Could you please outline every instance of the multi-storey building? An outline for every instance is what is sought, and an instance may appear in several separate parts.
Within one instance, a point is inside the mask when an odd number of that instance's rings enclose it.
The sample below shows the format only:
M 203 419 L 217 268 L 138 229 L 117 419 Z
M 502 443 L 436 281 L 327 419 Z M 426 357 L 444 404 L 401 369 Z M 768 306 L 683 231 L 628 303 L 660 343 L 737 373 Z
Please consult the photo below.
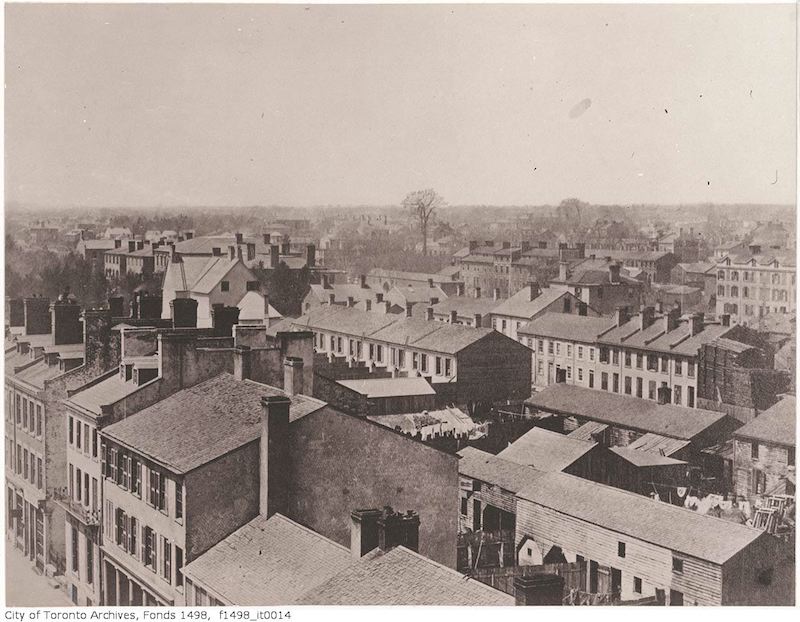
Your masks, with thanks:
M 457 258 L 462 280 L 465 282 L 467 293 L 473 294 L 477 288 L 484 292 L 492 292 L 497 288 L 501 298 L 508 298 L 533 281 L 543 283 L 547 282 L 558 273 L 559 261 L 574 262 L 584 259 L 585 245 L 578 244 L 571 248 L 565 243 L 559 243 L 558 248 L 548 248 L 547 242 L 540 242 L 535 248 L 528 242 L 523 242 L 518 246 L 512 246 L 510 242 L 496 243 L 490 240 L 481 245 L 476 241 L 470 241 L 467 255 Z
M 600 313 L 581 300 L 571 292 L 555 287 L 549 287 L 542 289 L 537 282 L 532 282 L 508 299 L 501 302 L 491 311 L 492 328 L 513 339 L 521 341 L 521 336 L 518 332 L 525 324 L 546 313 L 559 313 L 598 317 Z
M 763 253 L 759 245 L 750 245 L 747 251 L 741 248 L 727 254 L 717 261 L 716 268 L 717 280 L 716 303 L 717 315 L 729 314 L 733 323 L 756 326 L 760 318 L 771 313 L 787 314 L 796 312 L 796 266 L 793 256 L 783 254 Z
M 457 278 L 457 274 L 429 273 L 423 273 L 381 269 L 377 268 L 369 271 L 366 277 L 366 282 L 372 289 L 386 293 L 394 287 L 404 287 L 408 286 L 417 287 L 423 286 L 431 282 L 443 290 L 449 296 L 463 295 L 464 283 Z
M 570 264 L 566 262 L 560 262 L 558 275 L 550 280 L 550 288 L 562 291 L 568 291 L 585 304 L 604 315 L 613 314 L 619 304 L 638 306 L 643 300 L 645 284 L 641 281 L 624 274 L 622 266 L 608 257 L 600 259 L 590 255 L 588 259 Z
M 610 250 L 603 252 L 603 255 L 619 262 L 626 267 L 641 270 L 644 274 L 647 282 L 660 283 L 669 283 L 671 270 L 677 265 L 678 261 L 675 255 L 669 252 L 657 251 L 620 251 Z

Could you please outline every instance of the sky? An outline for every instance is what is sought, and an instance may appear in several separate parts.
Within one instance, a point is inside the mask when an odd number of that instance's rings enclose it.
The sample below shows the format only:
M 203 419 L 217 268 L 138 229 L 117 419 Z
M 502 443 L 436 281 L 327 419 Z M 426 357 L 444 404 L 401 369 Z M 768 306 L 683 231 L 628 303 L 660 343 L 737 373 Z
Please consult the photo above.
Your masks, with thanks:
M 524 205 L 556 203 L 569 196 L 593 203 L 796 203 L 796 10 L 795 5 L 553 6 L 432 6 L 6 5 L 5 202 L 46 207 L 241 205 L 396 205 L 411 190 L 433 187 L 451 204 Z

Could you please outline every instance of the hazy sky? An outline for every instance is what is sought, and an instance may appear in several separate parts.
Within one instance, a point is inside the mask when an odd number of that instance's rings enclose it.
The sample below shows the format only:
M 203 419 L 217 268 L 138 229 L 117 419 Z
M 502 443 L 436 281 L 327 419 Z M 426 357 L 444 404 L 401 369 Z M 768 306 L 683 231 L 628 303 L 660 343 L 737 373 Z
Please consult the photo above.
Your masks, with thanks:
M 6 200 L 41 205 L 117 205 L 396 204 L 409 190 L 433 186 L 452 204 L 553 204 L 571 195 L 595 203 L 795 202 L 795 53 L 796 6 L 388 6 L 379 7 L 6 5 Z

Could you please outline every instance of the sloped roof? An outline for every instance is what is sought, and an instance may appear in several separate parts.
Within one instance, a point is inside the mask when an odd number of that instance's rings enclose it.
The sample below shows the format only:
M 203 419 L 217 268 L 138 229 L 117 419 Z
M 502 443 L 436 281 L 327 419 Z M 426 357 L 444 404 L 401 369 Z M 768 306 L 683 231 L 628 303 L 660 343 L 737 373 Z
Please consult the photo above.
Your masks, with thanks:
M 310 284 L 310 291 L 318 301 L 326 303 L 329 301 L 330 294 L 334 294 L 334 300 L 338 303 L 346 303 L 349 297 L 353 298 L 355 303 L 366 299 L 375 300 L 375 291 L 368 287 L 363 288 L 358 284 L 349 284 L 345 283 L 341 284 L 333 283 L 327 289 L 320 284 Z
M 486 317 L 493 312 L 495 308 L 504 301 L 495 299 L 488 297 L 477 298 L 468 296 L 452 296 L 432 306 L 435 314 L 441 314 L 448 315 L 452 311 L 456 311 L 458 316 L 467 316 L 471 317 L 477 314 Z
M 102 414 L 101 406 L 112 404 L 137 391 L 141 387 L 132 380 L 124 381 L 117 372 L 113 375 L 74 394 L 67 401 L 98 416 Z
M 680 450 L 689 445 L 689 441 L 671 438 L 652 433 L 646 433 L 633 441 L 627 446 L 629 449 L 659 454 L 669 457 Z
M 231 259 L 227 257 L 212 257 L 189 289 L 190 291 L 202 294 L 208 294 L 219 284 L 236 265 L 240 263 L 244 266 L 241 259 Z M 248 280 L 255 280 L 255 276 L 251 272 L 252 278 Z M 244 267 L 249 273 L 249 268 Z
M 449 266 L 438 273 L 413 272 L 376 268 L 369 271 L 368 276 L 374 278 L 407 280 L 412 281 L 418 281 L 421 283 L 426 283 L 428 279 L 433 279 L 434 283 L 446 283 L 453 282 L 449 275 L 445 270 L 454 269 L 455 273 L 460 269 L 456 266 Z
M 690 322 L 680 322 L 677 327 L 666 333 L 663 317 L 656 317 L 653 323 L 643 330 L 640 329 L 641 323 L 640 314 L 636 314 L 621 326 L 613 328 L 599 337 L 598 341 L 603 344 L 623 346 L 629 348 L 690 356 L 696 356 L 703 345 L 723 336 L 730 331 L 731 327 L 716 323 L 704 323 L 703 329 L 692 337 Z
M 547 287 L 542 289 L 540 294 L 532 300 L 530 300 L 530 292 L 531 288 L 530 285 L 523 288 L 515 294 L 497 306 L 493 311 L 493 315 L 500 316 L 509 316 L 530 319 L 540 312 L 546 307 L 564 296 L 571 297 L 575 297 L 568 292 Z
M 400 428 L 401 432 L 408 433 L 413 435 L 423 428 L 430 426 L 441 425 L 442 430 L 451 430 L 458 434 L 467 433 L 475 429 L 476 425 L 468 415 L 456 407 L 448 407 L 441 409 L 411 413 L 368 416 L 369 420 L 392 429 Z
M 616 446 L 609 449 L 611 451 L 636 467 L 646 467 L 671 466 L 685 464 L 685 462 L 655 453 L 633 449 L 629 447 Z
M 686 273 L 707 275 L 715 270 L 715 266 L 713 263 L 705 262 L 695 262 L 693 263 L 680 263 L 676 265 Z
M 709 516 L 641 495 L 597 483 L 564 473 L 549 471 L 519 493 L 518 497 L 567 515 L 661 547 L 720 565 L 745 548 L 761 536 L 770 537 L 762 531 Z
M 268 519 L 262 515 L 257 517 L 224 539 L 186 566 L 184 572 L 188 578 L 210 588 L 227 603 L 239 606 L 263 606 L 292 604 L 314 587 L 336 575 L 353 563 L 350 550 L 279 514 L 275 514 Z
M 215 377 L 178 392 L 135 414 L 104 429 L 104 435 L 180 473 L 186 473 L 197 467 L 259 438 L 262 413 L 261 398 L 265 396 L 284 396 L 290 399 L 290 422 L 325 407 L 325 403 L 304 395 L 287 395 L 283 390 L 249 380 L 237 381 L 232 374 L 223 373 Z
M 593 435 L 603 433 L 608 428 L 607 424 L 597 422 L 589 421 L 580 426 L 568 434 L 567 435 L 568 437 L 586 441 L 593 441 Z
M 579 439 L 540 428 L 534 427 L 497 455 L 497 457 L 545 471 L 562 471 L 574 463 L 594 448 L 598 443 Z
M 339 380 L 338 383 L 369 398 L 380 398 L 419 395 L 435 395 L 435 391 L 423 377 L 413 377 L 401 378 L 392 378 L 361 379 L 347 380 Z
M 458 465 L 459 474 L 491 484 L 496 485 L 510 492 L 515 494 L 529 485 L 539 477 L 543 472 L 534 468 L 512 461 L 504 459 L 473 447 L 467 447 L 458 452 L 460 459 Z
M 606 317 L 593 317 L 553 312 L 547 312 L 519 328 L 518 333 L 528 335 L 593 343 L 597 340 L 599 335 L 613 325 L 613 319 Z
M 236 306 L 240 309 L 239 320 L 264 320 L 265 316 L 269 319 L 278 319 L 283 317 L 273 306 L 269 305 L 266 314 L 264 308 L 265 304 L 264 297 L 261 293 L 254 291 L 249 291 L 243 297 Z
M 298 603 L 304 605 L 340 605 L 357 606 L 362 605 L 379 606 L 396 605 L 419 606 L 454 606 L 515 605 L 514 597 L 494 589 L 483 583 L 467 577 L 452 569 L 431 560 L 402 546 L 398 546 L 385 553 L 378 549 L 369 553 L 327 581 L 307 593 Z
M 725 417 L 723 413 L 668 404 L 659 404 L 654 401 L 561 383 L 555 383 L 532 395 L 525 403 L 537 408 L 565 416 L 575 416 L 624 428 L 646 432 L 653 432 L 660 435 L 685 440 L 692 439 Z
M 739 437 L 787 446 L 795 446 L 796 434 L 796 405 L 794 396 L 786 396 L 774 405 L 740 428 L 736 430 L 734 434 Z
M 44 389 L 46 381 L 53 379 L 61 375 L 66 372 L 61 370 L 59 364 L 49 365 L 42 359 L 33 365 L 29 366 L 15 374 L 15 379 L 26 383 L 40 389 Z
M 390 291 L 386 293 L 384 298 L 395 304 L 403 305 L 407 303 L 429 303 L 432 298 L 437 298 L 440 302 L 448 297 L 446 293 L 437 285 L 429 288 L 426 283 L 424 286 L 394 286 Z

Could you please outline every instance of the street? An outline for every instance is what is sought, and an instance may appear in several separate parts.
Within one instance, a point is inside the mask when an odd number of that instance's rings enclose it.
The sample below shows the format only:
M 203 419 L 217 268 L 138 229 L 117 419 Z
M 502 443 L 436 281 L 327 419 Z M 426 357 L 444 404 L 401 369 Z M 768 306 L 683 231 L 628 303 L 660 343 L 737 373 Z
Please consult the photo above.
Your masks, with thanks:
M 5 605 L 9 607 L 63 607 L 72 605 L 66 594 L 52 586 L 48 581 L 46 577 L 37 573 L 20 550 L 11 546 L 6 541 L 6 557 L 5 570 L 6 582 Z

